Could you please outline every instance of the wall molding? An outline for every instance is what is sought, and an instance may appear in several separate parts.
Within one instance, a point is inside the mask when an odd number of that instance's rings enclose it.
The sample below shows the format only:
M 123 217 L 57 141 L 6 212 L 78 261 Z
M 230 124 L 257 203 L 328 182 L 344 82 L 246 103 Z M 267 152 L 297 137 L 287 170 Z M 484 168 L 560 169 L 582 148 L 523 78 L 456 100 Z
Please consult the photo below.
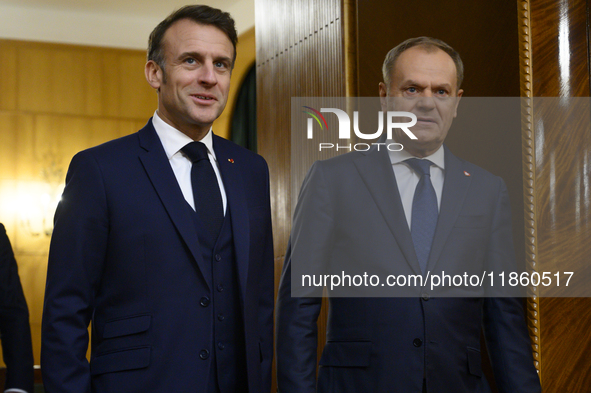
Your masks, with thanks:
M 529 272 L 538 272 L 537 249 L 537 216 L 535 188 L 536 178 L 535 153 L 535 137 L 533 117 L 532 90 L 531 17 L 529 0 L 518 0 L 518 12 L 520 87 L 522 100 L 521 105 L 522 150 L 523 168 L 524 200 L 526 254 L 526 267 Z M 527 307 L 527 322 L 532 345 L 534 364 L 541 377 L 542 370 L 540 320 L 539 315 L 540 309 L 539 297 L 536 288 L 530 287 L 528 292 Z

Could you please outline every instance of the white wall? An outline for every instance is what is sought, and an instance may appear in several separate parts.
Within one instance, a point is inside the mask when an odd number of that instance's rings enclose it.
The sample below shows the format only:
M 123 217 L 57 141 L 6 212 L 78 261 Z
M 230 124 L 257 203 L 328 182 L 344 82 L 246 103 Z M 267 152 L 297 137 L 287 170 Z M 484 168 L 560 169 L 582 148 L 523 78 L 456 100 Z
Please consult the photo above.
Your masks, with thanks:
M 153 28 L 173 10 L 185 4 L 187 1 L 175 1 L 161 2 L 157 10 L 148 15 L 146 8 L 141 9 L 143 16 L 136 15 L 123 11 L 118 13 L 108 10 L 97 11 L 59 7 L 49 7 L 41 5 L 33 6 L 14 5 L 12 1 L 0 1 L 0 38 L 74 44 L 133 49 L 146 49 L 149 34 Z M 229 5 L 225 7 L 218 1 L 209 1 L 212 6 L 221 8 L 231 14 L 236 21 L 238 35 L 254 26 L 254 0 L 246 0 L 228 1 Z M 144 1 L 139 7 L 150 7 L 149 1 Z M 135 0 L 119 0 L 123 2 Z M 166 4 L 163 9 L 162 3 Z

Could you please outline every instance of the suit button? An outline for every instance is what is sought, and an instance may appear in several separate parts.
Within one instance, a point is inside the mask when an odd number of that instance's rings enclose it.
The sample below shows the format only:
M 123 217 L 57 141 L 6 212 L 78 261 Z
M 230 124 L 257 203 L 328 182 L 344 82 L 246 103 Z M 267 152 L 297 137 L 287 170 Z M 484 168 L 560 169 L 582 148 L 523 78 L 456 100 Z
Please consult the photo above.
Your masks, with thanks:
M 220 293 L 221 292 L 224 290 L 224 286 L 221 284 L 220 283 L 217 287 L 217 289 Z
M 222 258 L 221 257 L 221 256 L 218 254 L 215 255 L 215 260 L 219 262 L 219 260 L 220 262 Z
M 200 299 L 200 305 L 204 307 L 206 307 L 210 304 L 210 300 L 209 297 L 205 296 Z
M 424 301 L 428 301 L 430 298 L 429 294 L 428 293 L 424 293 L 422 294 L 422 298 Z
M 413 345 L 416 347 L 420 347 L 422 344 L 423 343 L 421 339 L 417 338 L 413 340 Z
M 225 346 L 222 342 L 218 342 L 218 344 L 217 345 L 220 350 L 222 350 L 226 347 Z
M 219 321 L 223 321 L 225 318 L 226 317 L 222 314 L 218 314 L 217 318 L 218 318 Z
M 206 360 L 209 356 L 209 351 L 206 349 L 204 349 L 200 351 L 199 356 L 202 360 Z

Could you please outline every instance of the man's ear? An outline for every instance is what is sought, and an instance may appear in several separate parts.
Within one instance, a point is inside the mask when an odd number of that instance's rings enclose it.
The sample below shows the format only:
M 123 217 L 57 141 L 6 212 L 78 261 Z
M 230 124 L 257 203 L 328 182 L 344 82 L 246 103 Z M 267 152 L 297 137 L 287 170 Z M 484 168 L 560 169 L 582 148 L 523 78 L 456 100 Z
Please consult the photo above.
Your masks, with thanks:
M 163 82 L 163 71 L 157 63 L 150 59 L 145 66 L 145 75 L 146 79 L 150 86 L 156 90 L 158 90 Z
M 455 108 L 454 115 L 454 119 L 457 115 L 457 109 L 459 105 L 459 103 L 464 91 L 461 89 L 459 89 L 456 98 Z
M 381 108 L 383 112 L 387 112 L 387 88 L 385 84 L 386 83 L 380 82 L 379 85 L 379 95 L 381 104 Z

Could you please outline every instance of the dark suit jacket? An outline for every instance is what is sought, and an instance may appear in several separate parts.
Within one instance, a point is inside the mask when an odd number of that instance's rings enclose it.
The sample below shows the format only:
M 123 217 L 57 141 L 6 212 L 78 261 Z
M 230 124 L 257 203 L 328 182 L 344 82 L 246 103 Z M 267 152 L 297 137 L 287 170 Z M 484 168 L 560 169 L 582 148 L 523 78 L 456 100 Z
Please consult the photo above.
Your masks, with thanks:
M 195 227 L 186 203 L 157 134 L 150 122 L 137 133 L 79 153 L 73 159 L 67 175 L 65 191 L 57 211 L 50 251 L 43 321 L 41 364 L 46 392 L 203 392 L 206 388 L 211 358 L 200 359 L 200 351 L 212 351 L 213 307 L 202 298 L 212 296 L 211 262 L 203 260 Z M 273 257 L 269 194 L 268 169 L 263 158 L 215 135 L 213 142 L 231 213 L 235 254 L 244 324 L 249 392 L 269 392 L 271 383 L 273 288 Z M 85 358 L 88 344 L 87 327 L 92 319 L 91 364 Z
M 329 296 L 327 342 L 321 357 L 316 388 L 317 319 L 321 302 L 319 297 L 291 297 L 292 276 L 323 272 L 348 260 L 347 269 L 360 269 L 357 273 L 380 274 L 383 281 L 388 266 L 394 267 L 394 272 L 405 275 L 421 273 L 390 162 L 385 148 L 378 152 L 375 148 L 367 152 L 355 152 L 315 163 L 303 184 L 294 216 L 294 222 L 280 287 L 277 308 L 277 360 L 279 389 L 281 393 L 356 392 L 421 393 L 424 378 L 429 392 L 489 392 L 490 388 L 481 371 L 480 334 L 483 326 L 499 391 L 506 393 L 541 391 L 535 370 L 521 300 L 513 298 L 458 297 L 450 298 L 431 296 L 427 287 L 418 296 L 362 298 Z M 479 270 L 515 270 L 508 194 L 503 181 L 478 167 L 455 157 L 445 149 L 445 177 L 438 223 L 427 268 L 433 273 L 449 272 L 458 267 Z M 309 295 L 316 296 L 316 289 L 311 289 Z
M 3 359 L 6 365 L 6 380 L 4 389 L 17 388 L 32 393 L 34 378 L 33 370 L 34 363 L 28 310 L 18 273 L 17 265 L 10 242 L 7 236 L 4 226 L 0 223 L 0 336 L 3 352 Z

